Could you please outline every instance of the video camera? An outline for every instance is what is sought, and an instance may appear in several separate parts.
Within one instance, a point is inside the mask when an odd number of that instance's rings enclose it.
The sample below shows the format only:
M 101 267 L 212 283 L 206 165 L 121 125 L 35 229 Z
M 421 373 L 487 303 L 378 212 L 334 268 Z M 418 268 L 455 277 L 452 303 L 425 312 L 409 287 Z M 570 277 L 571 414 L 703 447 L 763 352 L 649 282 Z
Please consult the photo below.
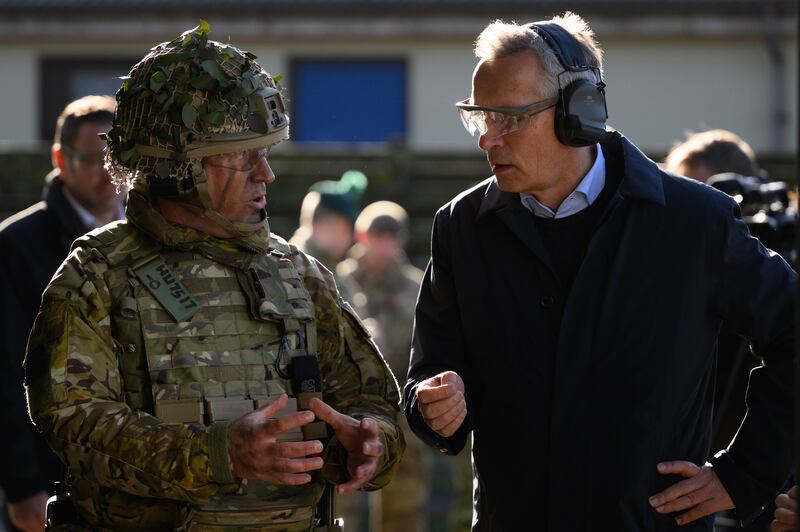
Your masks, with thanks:
M 740 206 L 743 220 L 748 226 L 752 235 L 759 239 L 766 247 L 778 253 L 793 267 L 797 267 L 797 253 L 795 247 L 795 228 L 797 217 L 797 209 L 791 204 L 787 182 L 773 181 L 759 177 L 745 176 L 735 173 L 720 173 L 709 178 L 707 184 L 730 195 Z

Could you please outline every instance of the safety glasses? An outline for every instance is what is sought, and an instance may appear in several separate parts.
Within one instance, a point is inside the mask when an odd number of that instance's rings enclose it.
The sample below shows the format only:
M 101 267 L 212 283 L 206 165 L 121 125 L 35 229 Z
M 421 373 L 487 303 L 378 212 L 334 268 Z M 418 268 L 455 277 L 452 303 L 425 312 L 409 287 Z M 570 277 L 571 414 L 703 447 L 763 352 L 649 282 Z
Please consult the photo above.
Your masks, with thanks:
M 531 117 L 556 105 L 558 96 L 535 102 L 525 106 L 516 108 L 494 107 L 479 106 L 470 104 L 468 99 L 456 103 L 462 123 L 469 133 L 474 136 L 476 132 L 489 138 L 493 139 L 515 131 L 524 126 Z

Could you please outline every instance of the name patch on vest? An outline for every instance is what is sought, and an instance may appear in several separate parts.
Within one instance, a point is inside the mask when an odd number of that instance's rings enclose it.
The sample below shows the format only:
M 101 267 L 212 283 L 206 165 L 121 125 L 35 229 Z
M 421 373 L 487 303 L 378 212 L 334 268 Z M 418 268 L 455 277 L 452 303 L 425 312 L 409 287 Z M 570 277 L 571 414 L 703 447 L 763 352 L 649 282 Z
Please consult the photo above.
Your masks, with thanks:
M 152 295 L 177 322 L 187 321 L 200 310 L 199 304 L 177 278 L 161 257 L 158 257 L 135 269 L 135 273 L 139 279 L 147 288 Z

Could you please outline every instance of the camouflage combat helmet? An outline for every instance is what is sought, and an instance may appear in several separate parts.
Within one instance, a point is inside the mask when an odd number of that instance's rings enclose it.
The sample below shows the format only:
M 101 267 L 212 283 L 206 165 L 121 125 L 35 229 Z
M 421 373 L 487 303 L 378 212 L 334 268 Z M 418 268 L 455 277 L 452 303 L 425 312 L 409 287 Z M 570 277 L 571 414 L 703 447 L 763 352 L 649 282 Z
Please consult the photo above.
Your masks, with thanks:
M 209 24 L 202 20 L 200 25 L 171 41 L 157 45 L 132 68 L 116 95 L 117 107 L 112 128 L 107 135 L 108 144 L 107 167 L 117 183 L 131 185 L 144 182 L 152 194 L 181 201 L 197 195 L 205 209 L 194 207 L 195 212 L 211 219 L 237 235 L 244 235 L 265 226 L 266 212 L 262 217 L 262 222 L 254 224 L 231 222 L 212 209 L 206 186 L 206 177 L 201 162 L 203 157 L 270 147 L 287 138 L 289 121 L 280 89 L 276 82 L 255 60 L 255 55 L 232 46 L 208 39 Z

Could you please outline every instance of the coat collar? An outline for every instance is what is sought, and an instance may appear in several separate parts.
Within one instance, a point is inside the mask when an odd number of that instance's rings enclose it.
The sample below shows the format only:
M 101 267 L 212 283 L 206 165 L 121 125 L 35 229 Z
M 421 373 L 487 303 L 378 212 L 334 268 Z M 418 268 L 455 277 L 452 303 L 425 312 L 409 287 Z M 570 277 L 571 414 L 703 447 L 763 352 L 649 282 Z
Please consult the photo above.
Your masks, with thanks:
M 76 211 L 70 204 L 65 195 L 64 190 L 64 185 L 60 178 L 58 169 L 55 169 L 47 175 L 45 185 L 42 193 L 42 197 L 47 207 L 56 217 L 67 234 L 70 242 L 89 231 L 91 229 L 85 225 Z
M 624 170 L 618 193 L 623 198 L 639 199 L 654 202 L 660 205 L 665 205 L 663 185 L 659 169 L 655 162 L 646 157 L 639 149 L 618 132 L 613 132 L 600 144 L 603 149 L 614 149 L 613 143 L 617 143 L 617 150 L 620 145 L 623 152 Z M 520 194 L 500 191 L 496 178 L 491 178 L 486 186 L 484 195 L 478 213 L 479 220 L 485 214 L 509 207 L 513 209 L 515 203 L 521 207 Z

